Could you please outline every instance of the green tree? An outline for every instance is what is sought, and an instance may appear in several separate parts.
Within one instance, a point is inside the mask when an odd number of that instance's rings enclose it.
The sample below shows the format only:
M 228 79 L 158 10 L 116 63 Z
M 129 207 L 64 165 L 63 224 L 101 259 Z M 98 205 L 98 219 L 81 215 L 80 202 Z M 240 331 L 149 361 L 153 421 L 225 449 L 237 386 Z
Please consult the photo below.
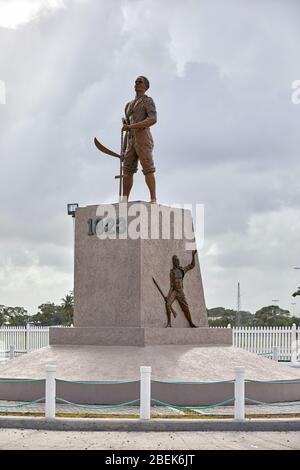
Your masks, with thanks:
M 237 310 L 227 309 L 220 307 L 215 307 L 217 308 L 208 309 L 208 318 L 209 326 L 217 326 L 226 327 L 230 323 L 231 326 L 237 326 L 238 323 L 243 326 L 247 325 L 251 325 L 253 320 L 253 314 L 247 311 L 240 311 L 237 315 Z
M 291 326 L 293 322 L 288 310 L 281 309 L 278 305 L 270 305 L 261 308 L 256 312 L 254 316 L 253 323 L 256 326 Z
M 28 322 L 30 318 L 26 309 L 22 307 L 12 307 L 1 305 L 0 308 L 0 323 L 1 325 L 5 324 L 11 326 L 25 326 Z
M 0 327 L 5 324 L 6 321 L 5 310 L 6 307 L 4 305 L 0 305 Z
M 290 319 L 291 325 L 294 323 L 299 327 L 300 327 L 300 317 L 298 317 L 292 316 Z
M 67 320 L 62 305 L 56 305 L 50 302 L 42 304 L 38 307 L 38 313 L 29 318 L 31 322 L 37 325 L 46 326 L 67 325 Z
M 62 304 L 61 305 L 65 315 L 67 323 L 67 325 L 71 325 L 73 324 L 74 308 L 74 298 L 73 291 L 70 292 L 70 293 L 65 296 L 62 300 Z

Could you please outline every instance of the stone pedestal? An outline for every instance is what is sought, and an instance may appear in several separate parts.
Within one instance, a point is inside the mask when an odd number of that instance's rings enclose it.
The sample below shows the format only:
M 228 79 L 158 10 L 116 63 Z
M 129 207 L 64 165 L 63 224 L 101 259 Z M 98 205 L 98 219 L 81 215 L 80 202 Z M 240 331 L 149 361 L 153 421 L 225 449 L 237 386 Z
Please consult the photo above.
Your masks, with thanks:
M 75 224 L 75 277 L 74 296 L 75 300 L 74 329 L 52 328 L 50 332 L 50 344 L 130 345 L 142 346 L 149 344 L 231 344 L 231 331 L 226 329 L 209 330 L 199 262 L 197 253 L 194 268 L 186 273 L 184 280 L 184 290 L 190 309 L 193 321 L 199 328 L 194 329 L 190 327 L 177 301 L 172 305 L 178 316 L 172 319 L 172 328 L 165 329 L 167 321 L 165 301 L 153 281 L 154 277 L 166 297 L 170 288 L 170 273 L 173 255 L 177 255 L 182 267 L 192 263 L 192 250 L 195 246 L 191 212 L 183 209 L 151 204 L 144 202 L 132 202 L 127 205 L 119 204 L 81 207 L 76 211 Z
M 206 327 L 194 328 L 165 328 L 121 327 L 86 327 L 58 328 L 52 327 L 50 330 L 50 344 L 62 345 L 66 344 L 71 345 L 132 346 L 161 345 L 216 345 L 223 346 L 232 344 L 232 332 L 231 328 L 217 328 L 215 329 Z
M 129 237 L 124 231 L 122 208 L 115 204 L 116 213 L 108 223 L 108 228 L 114 229 L 118 220 L 119 233 L 113 238 L 100 239 L 94 234 L 97 223 L 101 230 L 101 218 L 96 205 L 78 209 L 75 220 L 75 309 L 74 328 L 50 328 L 50 346 L 19 357 L 1 366 L 1 379 L 35 379 L 44 377 L 47 364 L 57 364 L 57 396 L 75 403 L 90 404 L 119 404 L 139 398 L 140 366 L 152 366 L 152 397 L 164 402 L 182 406 L 198 406 L 215 404 L 232 398 L 234 394 L 234 366 L 245 366 L 247 379 L 259 381 L 246 383 L 246 395 L 255 400 L 266 402 L 299 401 L 299 371 L 249 352 L 232 348 L 232 332 L 230 328 L 208 328 L 198 255 L 194 268 L 186 273 L 184 280 L 184 289 L 194 323 L 199 327 L 190 328 L 178 303 L 173 304 L 178 316 L 172 319 L 173 328 L 165 328 L 166 320 L 165 302 L 152 281 L 153 276 L 166 296 L 169 289 L 173 255 L 177 254 L 181 265 L 185 266 L 191 262 L 191 243 L 186 234 L 180 234 L 178 228 L 180 216 L 184 216 L 192 229 L 192 219 L 189 211 L 175 210 L 168 230 L 171 208 L 163 206 L 152 206 L 146 203 L 128 205 L 128 223 Z M 44 395 L 44 383 L 40 381 L 13 383 L 9 381 L 0 383 L 0 399 L 11 400 L 32 401 Z M 131 229 L 136 220 L 135 210 L 142 212 L 145 218 L 141 237 Z M 149 216 L 152 211 L 160 213 L 160 220 Z M 146 237 L 147 232 L 157 232 L 157 237 Z M 100 206 L 100 210 L 110 210 L 112 206 Z M 277 380 L 277 384 L 269 384 L 270 380 Z M 282 380 L 287 380 L 288 384 L 282 384 Z

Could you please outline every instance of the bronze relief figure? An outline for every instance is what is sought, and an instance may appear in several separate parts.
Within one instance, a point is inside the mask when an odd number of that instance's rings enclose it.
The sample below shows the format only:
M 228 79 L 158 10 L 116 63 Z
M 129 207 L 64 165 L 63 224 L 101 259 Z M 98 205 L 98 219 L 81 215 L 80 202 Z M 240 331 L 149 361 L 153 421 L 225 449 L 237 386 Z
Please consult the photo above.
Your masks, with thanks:
M 188 322 L 190 327 L 197 328 L 197 326 L 193 323 L 188 303 L 185 296 L 183 288 L 183 280 L 186 273 L 190 270 L 194 268 L 195 264 L 195 257 L 197 250 L 192 251 L 192 262 L 184 267 L 180 266 L 180 263 L 178 258 L 175 254 L 172 258 L 173 266 L 170 271 L 170 287 L 169 292 L 167 296 L 165 296 L 154 278 L 152 279 L 165 301 L 167 317 L 167 323 L 166 327 L 171 327 L 171 314 L 173 314 L 174 318 L 177 316 L 176 312 L 172 306 L 175 300 L 177 300 Z

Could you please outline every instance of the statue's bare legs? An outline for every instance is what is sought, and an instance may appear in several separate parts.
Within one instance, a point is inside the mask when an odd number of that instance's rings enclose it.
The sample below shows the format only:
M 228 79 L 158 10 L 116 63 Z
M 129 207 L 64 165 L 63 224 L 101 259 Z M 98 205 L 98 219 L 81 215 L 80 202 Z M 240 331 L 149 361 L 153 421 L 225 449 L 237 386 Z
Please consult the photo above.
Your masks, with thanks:
M 151 203 L 156 203 L 156 182 L 154 173 L 149 173 L 145 175 L 145 180 L 150 192 L 150 195 Z
M 123 176 L 123 198 L 127 200 L 128 201 L 129 196 L 133 183 L 133 174 L 128 174 Z
M 149 188 L 151 203 L 156 203 L 156 183 L 154 173 L 149 173 L 145 175 L 145 180 L 148 187 Z M 128 200 L 133 183 L 133 174 L 128 174 L 123 176 L 123 198 L 127 200 L 128 202 Z

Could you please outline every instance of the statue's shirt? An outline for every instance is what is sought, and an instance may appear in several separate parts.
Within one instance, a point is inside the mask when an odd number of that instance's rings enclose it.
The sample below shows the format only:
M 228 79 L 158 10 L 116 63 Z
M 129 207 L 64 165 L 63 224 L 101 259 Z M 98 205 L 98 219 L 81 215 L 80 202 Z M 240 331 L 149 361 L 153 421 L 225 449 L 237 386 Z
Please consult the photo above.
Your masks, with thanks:
M 155 104 L 152 98 L 145 95 L 143 96 L 128 103 L 125 108 L 125 114 L 127 123 L 132 124 L 144 121 L 145 119 L 152 118 L 156 120 L 157 114 Z M 148 150 L 148 151 L 153 149 L 153 140 L 151 132 L 149 127 L 138 129 L 134 129 L 129 132 L 128 139 L 128 148 L 135 147 L 138 153 L 144 150 Z
M 185 273 L 185 269 L 181 267 L 173 267 L 170 272 L 171 286 L 173 289 L 178 290 L 182 290 L 183 288 L 183 280 Z

